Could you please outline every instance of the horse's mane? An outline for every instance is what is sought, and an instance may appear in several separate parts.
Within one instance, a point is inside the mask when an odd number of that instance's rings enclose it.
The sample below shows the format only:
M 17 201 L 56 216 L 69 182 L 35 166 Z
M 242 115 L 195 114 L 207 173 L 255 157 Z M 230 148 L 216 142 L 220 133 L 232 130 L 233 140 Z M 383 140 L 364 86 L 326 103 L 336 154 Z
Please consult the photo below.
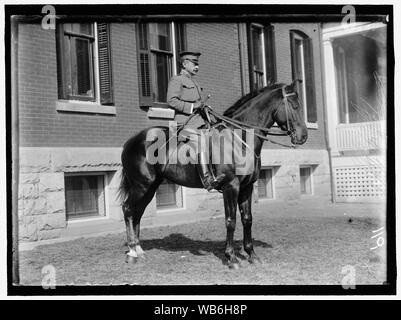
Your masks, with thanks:
M 251 92 L 243 96 L 238 100 L 230 107 L 226 110 L 224 111 L 223 115 L 228 117 L 232 117 L 237 113 L 244 110 L 246 107 L 246 103 L 265 91 L 271 91 L 279 88 L 283 86 L 285 84 L 281 83 L 274 83 L 266 86 L 260 89 Z

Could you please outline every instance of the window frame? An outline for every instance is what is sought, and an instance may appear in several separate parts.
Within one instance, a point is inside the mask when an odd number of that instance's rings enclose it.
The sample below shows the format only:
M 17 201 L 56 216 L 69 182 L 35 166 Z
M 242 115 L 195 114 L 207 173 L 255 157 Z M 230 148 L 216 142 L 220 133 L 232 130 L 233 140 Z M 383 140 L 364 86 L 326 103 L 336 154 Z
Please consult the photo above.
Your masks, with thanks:
M 186 23 L 178 23 L 175 21 L 166 21 L 169 25 L 170 31 L 171 51 L 167 52 L 163 50 L 159 50 L 151 48 L 150 29 L 149 27 L 151 23 L 138 23 L 136 27 L 138 63 L 139 94 L 139 102 L 141 107 L 150 108 L 154 107 L 159 108 L 168 108 L 168 102 L 156 101 L 156 91 L 157 86 L 155 78 L 156 68 L 153 61 L 154 60 L 152 54 L 159 52 L 164 53 L 171 53 L 171 76 L 167 78 L 169 82 L 171 77 L 179 73 L 180 69 L 179 56 L 179 52 L 187 49 Z M 154 22 L 158 24 L 162 22 Z
M 89 23 L 91 28 L 91 35 L 75 32 L 70 30 L 66 30 L 66 25 L 72 25 L 72 23 L 63 23 L 59 25 L 58 33 L 59 37 L 57 41 L 60 47 L 58 59 L 62 59 L 60 63 L 63 65 L 62 85 L 62 97 L 68 100 L 95 102 L 98 98 L 96 72 L 96 51 L 97 46 L 96 44 L 97 32 L 95 32 L 97 29 L 96 23 Z M 90 66 L 90 75 L 91 87 L 93 87 L 93 92 L 92 96 L 86 96 L 74 95 L 72 91 L 68 89 L 69 84 L 72 88 L 72 77 L 71 75 L 73 59 L 70 46 L 73 42 L 71 38 L 76 39 L 81 37 L 90 41 L 90 60 L 89 58 Z M 68 48 L 70 48 L 70 52 L 68 52 Z
M 68 216 L 67 209 L 67 197 L 65 197 L 65 212 L 66 220 L 67 224 L 79 222 L 98 220 L 109 219 L 109 199 L 108 201 L 109 194 L 109 190 L 108 186 L 109 182 L 107 172 L 64 172 L 64 192 L 65 196 L 67 191 L 65 187 L 65 178 L 68 177 L 96 176 L 102 177 L 103 189 L 104 213 L 102 214 L 98 213 L 98 215 L 78 217 L 74 217 L 72 218 Z
M 58 99 L 56 102 L 56 111 L 65 111 L 104 114 L 116 114 L 116 110 L 114 104 L 114 96 L 113 81 L 110 25 L 106 23 L 96 22 L 91 22 L 92 34 L 91 36 L 84 34 L 80 36 L 92 39 L 91 48 L 91 58 L 90 62 L 92 71 L 91 80 L 93 84 L 93 97 L 76 96 L 69 93 L 67 87 L 71 82 L 71 78 L 68 80 L 66 69 L 71 68 L 71 55 L 66 53 L 66 43 L 68 40 L 64 37 L 78 35 L 65 29 L 65 25 L 71 23 L 67 21 L 62 21 L 57 24 L 56 36 L 57 48 L 57 70 L 58 92 Z M 100 74 L 99 37 L 99 32 L 104 32 L 107 38 L 102 44 L 102 49 L 106 48 L 105 52 L 102 56 L 102 59 L 106 59 L 107 67 L 106 73 Z M 102 79 L 107 79 L 105 86 L 108 96 L 104 96 L 104 91 L 102 91 Z
M 156 191 L 155 195 L 156 209 L 158 211 L 168 211 L 175 210 L 184 209 L 184 196 L 183 187 L 177 184 L 164 180 Z M 175 204 L 158 205 L 157 202 L 157 194 L 160 189 L 160 186 L 166 183 L 172 184 L 176 187 L 175 196 L 174 194 L 175 200 Z
M 314 129 L 318 129 L 318 123 L 316 99 L 316 90 L 314 72 L 315 74 L 315 67 L 313 61 L 313 53 L 312 38 L 300 30 L 290 30 L 290 48 L 291 58 L 292 76 L 293 80 L 299 78 L 296 71 L 298 63 L 296 57 L 297 52 L 295 42 L 296 40 L 301 41 L 302 51 L 301 56 L 302 82 L 297 82 L 297 91 L 302 90 L 303 101 L 302 102 L 302 106 L 305 122 L 308 128 Z M 308 106 L 310 106 L 309 108 L 314 108 L 314 112 L 316 118 L 315 122 L 309 121 L 308 116 Z
M 256 70 L 254 70 L 254 63 L 253 58 L 254 54 L 253 47 L 252 29 L 256 28 L 261 30 L 261 41 L 260 41 L 262 48 L 261 47 L 262 55 L 262 69 L 263 74 L 262 79 L 262 87 L 266 86 L 270 83 L 275 83 L 277 79 L 275 45 L 274 27 L 269 24 L 264 24 L 252 22 L 247 24 L 247 36 L 249 77 L 250 91 L 254 91 L 260 89 L 256 85 L 254 77 Z
M 300 195 L 303 196 L 313 196 L 314 194 L 314 182 L 313 178 L 314 166 L 308 165 L 302 165 L 299 167 L 300 185 Z M 302 193 L 301 174 L 301 169 L 309 169 L 309 179 L 310 189 L 310 193 Z
M 264 201 L 269 200 L 274 200 L 276 199 L 275 182 L 275 174 L 276 172 L 275 167 L 265 166 L 267 167 L 261 167 L 260 170 L 258 178 L 258 200 Z M 266 196 L 261 197 L 259 193 L 259 185 L 262 180 L 261 178 L 260 180 L 260 175 L 262 171 L 268 171 L 266 170 L 271 170 L 271 191 L 272 197 L 270 198 Z M 268 185 L 269 184 L 265 183 L 266 191 Z
M 163 50 L 152 46 L 152 40 L 150 36 L 149 43 L 149 50 L 151 54 L 150 65 L 154 67 L 151 70 L 151 75 L 152 75 L 151 79 L 154 79 L 151 84 L 153 95 L 153 100 L 155 104 L 160 104 L 167 103 L 162 101 L 158 101 L 159 92 L 158 81 L 155 81 L 159 78 L 158 71 L 156 65 L 156 60 L 158 55 L 162 55 L 167 58 L 167 61 L 170 61 L 167 66 L 166 71 L 167 69 L 167 74 L 166 93 L 167 91 L 167 87 L 169 79 L 175 74 L 176 67 L 174 54 L 175 50 L 175 32 L 174 23 L 167 22 L 169 33 L 169 39 L 170 43 L 169 44 L 170 50 Z M 148 26 L 155 24 L 159 23 L 149 23 Z M 151 34 L 149 30 L 149 35 Z

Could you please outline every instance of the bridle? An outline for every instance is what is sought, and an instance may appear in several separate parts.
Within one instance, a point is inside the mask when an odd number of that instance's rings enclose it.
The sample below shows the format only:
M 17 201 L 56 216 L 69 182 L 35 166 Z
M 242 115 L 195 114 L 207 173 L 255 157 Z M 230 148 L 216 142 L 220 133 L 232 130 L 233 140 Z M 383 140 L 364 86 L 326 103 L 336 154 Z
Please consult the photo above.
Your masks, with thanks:
M 292 139 L 295 134 L 295 130 L 292 126 L 292 124 L 290 127 L 290 122 L 289 118 L 290 106 L 289 106 L 291 103 L 291 108 L 294 109 L 294 108 L 291 102 L 289 102 L 288 97 L 291 96 L 296 95 L 296 92 L 286 93 L 285 89 L 287 86 L 285 85 L 281 87 L 283 99 L 283 103 L 279 105 L 279 106 L 276 110 L 275 115 L 277 115 L 279 109 L 282 104 L 284 105 L 285 112 L 286 116 L 287 130 L 287 135 L 291 137 Z

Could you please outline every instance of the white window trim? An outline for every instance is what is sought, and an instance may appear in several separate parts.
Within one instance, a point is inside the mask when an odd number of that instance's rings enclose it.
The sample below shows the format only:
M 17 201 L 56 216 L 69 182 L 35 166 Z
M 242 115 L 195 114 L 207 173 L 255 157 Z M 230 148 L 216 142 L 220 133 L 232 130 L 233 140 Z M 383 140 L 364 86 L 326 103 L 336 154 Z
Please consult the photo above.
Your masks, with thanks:
M 98 47 L 98 41 L 97 24 L 95 21 L 93 24 L 93 30 L 95 39 L 94 41 L 92 53 L 93 53 L 94 82 L 95 96 L 95 101 L 85 101 L 76 99 L 72 99 L 68 100 L 60 99 L 56 101 L 56 110 L 59 111 L 73 112 L 80 113 L 78 112 L 88 113 L 116 115 L 116 110 L 115 106 L 107 106 L 101 105 L 100 98 L 100 79 L 99 70 Z
M 77 112 L 88 113 L 103 114 L 116 115 L 116 106 L 108 106 L 99 104 L 95 102 L 82 101 L 78 100 L 56 100 L 56 111 Z
M 177 75 L 177 60 L 176 47 L 175 30 L 175 24 L 176 23 L 172 22 L 170 24 L 171 33 L 172 37 L 171 36 L 173 54 L 172 69 L 173 67 L 173 75 Z
M 104 196 L 105 203 L 104 204 L 104 216 L 97 216 L 80 218 L 76 218 L 69 220 L 67 216 L 67 213 L 65 213 L 67 226 L 71 224 L 86 222 L 90 221 L 107 220 L 110 218 L 109 215 L 110 214 L 109 209 L 109 189 L 108 185 L 109 183 L 107 175 L 107 172 L 66 172 L 64 173 L 64 177 L 80 176 L 87 176 L 92 175 L 99 176 L 103 176 Z
M 94 62 L 94 66 L 95 70 L 94 69 L 95 87 L 95 99 L 96 99 L 95 103 L 100 105 L 100 83 L 99 66 L 98 47 L 98 37 L 97 26 L 97 22 L 93 22 L 94 35 L 95 35 L 93 55 Z

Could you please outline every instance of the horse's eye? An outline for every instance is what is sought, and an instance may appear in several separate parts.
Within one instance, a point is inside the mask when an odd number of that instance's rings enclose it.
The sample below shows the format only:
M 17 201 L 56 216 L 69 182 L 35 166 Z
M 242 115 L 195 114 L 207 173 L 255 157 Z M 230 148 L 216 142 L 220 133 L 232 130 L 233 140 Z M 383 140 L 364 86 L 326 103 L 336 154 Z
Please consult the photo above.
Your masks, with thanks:
M 294 109 L 298 109 L 300 106 L 300 102 L 297 94 L 295 92 L 295 95 L 291 102 L 292 108 Z

